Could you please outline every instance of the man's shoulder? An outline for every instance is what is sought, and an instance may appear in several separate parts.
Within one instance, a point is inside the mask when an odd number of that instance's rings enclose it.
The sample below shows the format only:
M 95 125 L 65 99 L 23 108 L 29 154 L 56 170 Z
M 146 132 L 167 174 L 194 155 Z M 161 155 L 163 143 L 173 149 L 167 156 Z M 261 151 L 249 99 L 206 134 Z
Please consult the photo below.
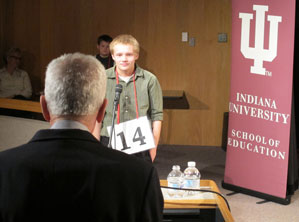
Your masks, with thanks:
M 24 70 L 18 68 L 14 71 L 13 75 L 17 77 L 24 77 L 22 78 L 26 77 L 29 77 L 28 73 Z
M 79 141 L 88 142 L 92 142 L 96 143 L 97 141 L 88 131 L 77 129 L 42 129 L 38 131 L 33 135 L 33 136 L 28 142 L 18 146 L 10 148 L 1 152 L 0 153 L 0 157 L 7 155 L 9 155 L 15 153 L 22 152 L 26 153 L 27 152 L 32 148 L 36 148 L 37 147 L 36 151 L 38 152 L 44 150 L 43 148 L 48 146 L 46 145 L 51 143 L 51 147 L 55 146 L 55 142 L 64 141 L 65 141 L 65 144 L 72 140 L 76 142 Z
M 121 151 L 112 149 L 107 147 L 105 147 L 105 152 L 111 154 L 109 156 L 113 162 L 118 162 L 124 165 L 122 166 L 126 167 L 136 168 L 137 165 L 137 168 L 145 169 L 149 169 L 153 167 L 153 165 L 140 158 L 136 157 L 132 155 L 127 154 Z
M 28 77 L 28 75 L 27 71 L 26 71 L 22 69 L 18 69 L 20 68 L 16 69 L 23 74 L 21 75 L 27 75 Z
M 15 160 L 25 157 L 24 156 L 22 153 L 24 152 L 24 147 L 28 146 L 26 145 L 28 144 L 22 144 L 22 145 L 6 149 L 0 152 L 0 166 L 8 165 L 17 164 L 18 161 Z
M 150 169 L 152 165 L 136 157 L 129 155 L 117 150 L 111 149 L 102 145 L 102 144 L 87 131 L 75 129 L 73 130 L 46 129 L 44 130 L 39 130 L 32 138 L 29 142 L 16 147 L 10 148 L 1 152 L 0 153 L 0 162 L 6 160 L 25 160 L 32 156 L 37 157 L 46 153 L 72 152 L 76 151 L 76 153 L 86 157 L 90 157 L 92 162 L 101 162 L 103 159 L 107 163 L 120 166 L 131 169 L 137 168 L 145 170 Z M 73 156 L 76 156 L 74 152 Z

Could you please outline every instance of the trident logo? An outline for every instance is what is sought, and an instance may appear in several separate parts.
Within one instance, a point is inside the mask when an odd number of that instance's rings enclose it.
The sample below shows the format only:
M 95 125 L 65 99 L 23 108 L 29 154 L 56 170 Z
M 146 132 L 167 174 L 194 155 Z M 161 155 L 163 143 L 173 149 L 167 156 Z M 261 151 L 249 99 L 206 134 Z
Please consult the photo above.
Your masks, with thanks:
M 266 70 L 263 66 L 263 61 L 271 62 L 277 55 L 278 26 L 278 23 L 282 21 L 282 16 L 276 16 L 268 15 L 266 19 L 270 22 L 269 43 L 269 49 L 264 49 L 264 40 L 265 14 L 268 10 L 268 6 L 260 5 L 253 5 L 253 8 L 256 12 L 255 35 L 255 44 L 254 48 L 249 46 L 250 22 L 253 18 L 253 14 L 247 13 L 239 13 L 239 18 L 243 19 L 242 20 L 241 35 L 241 52 L 245 58 L 254 60 L 254 65 L 250 69 L 250 73 L 256 74 L 265 75 Z

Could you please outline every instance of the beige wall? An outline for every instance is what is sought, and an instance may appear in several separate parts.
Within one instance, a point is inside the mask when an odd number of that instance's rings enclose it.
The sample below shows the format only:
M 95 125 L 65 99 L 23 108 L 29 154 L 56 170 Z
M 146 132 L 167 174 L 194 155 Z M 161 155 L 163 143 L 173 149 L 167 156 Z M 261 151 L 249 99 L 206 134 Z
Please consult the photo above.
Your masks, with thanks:
M 231 0 L 225 0 L 86 0 L 0 0 L 0 6 L 5 6 L 4 15 L 1 14 L 0 34 L 1 56 L 10 45 L 16 45 L 25 50 L 23 66 L 30 74 L 35 92 L 38 93 L 43 87 L 44 70 L 51 59 L 64 53 L 78 51 L 90 54 L 96 54 L 96 39 L 99 34 L 107 33 L 114 37 L 119 34 L 128 33 L 136 37 L 141 45 L 141 53 L 139 61 L 139 65 L 155 73 L 159 80 L 163 90 L 184 90 L 190 104 L 190 110 L 165 110 L 165 115 L 160 143 L 169 144 L 221 146 L 223 115 L 228 109 L 230 73 L 230 44 L 231 22 Z M 186 43 L 181 41 L 181 34 L 185 30 L 190 36 L 196 38 L 195 47 L 191 47 Z M 228 43 L 217 43 L 217 34 L 223 32 L 228 33 Z

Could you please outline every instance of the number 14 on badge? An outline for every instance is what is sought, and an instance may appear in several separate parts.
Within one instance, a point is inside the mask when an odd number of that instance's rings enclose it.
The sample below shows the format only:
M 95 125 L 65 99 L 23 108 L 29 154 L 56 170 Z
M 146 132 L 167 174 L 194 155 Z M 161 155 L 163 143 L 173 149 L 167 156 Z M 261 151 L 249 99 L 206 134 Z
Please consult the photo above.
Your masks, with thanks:
M 113 136 L 111 142 L 112 148 L 119 150 L 128 154 L 132 154 L 151 149 L 155 147 L 154 139 L 150 123 L 146 115 L 129 121 L 118 124 L 115 124 L 114 129 Z M 111 126 L 108 126 L 107 129 L 110 134 Z

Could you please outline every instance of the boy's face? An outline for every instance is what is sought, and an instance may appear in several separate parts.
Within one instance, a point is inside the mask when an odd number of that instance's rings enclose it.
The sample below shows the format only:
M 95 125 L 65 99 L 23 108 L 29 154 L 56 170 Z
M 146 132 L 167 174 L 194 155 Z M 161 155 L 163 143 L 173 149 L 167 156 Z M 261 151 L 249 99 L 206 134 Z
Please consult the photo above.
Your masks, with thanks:
M 138 54 L 134 52 L 133 47 L 132 45 L 130 45 L 118 44 L 114 46 L 112 57 L 115 62 L 116 66 L 120 72 L 121 71 L 129 75 L 133 74 L 127 72 L 133 72 L 135 66 L 135 62 L 138 58 Z
M 97 44 L 97 48 L 99 52 L 100 56 L 105 57 L 109 56 L 110 52 L 109 46 L 110 42 L 103 41 L 102 40 L 98 46 Z

